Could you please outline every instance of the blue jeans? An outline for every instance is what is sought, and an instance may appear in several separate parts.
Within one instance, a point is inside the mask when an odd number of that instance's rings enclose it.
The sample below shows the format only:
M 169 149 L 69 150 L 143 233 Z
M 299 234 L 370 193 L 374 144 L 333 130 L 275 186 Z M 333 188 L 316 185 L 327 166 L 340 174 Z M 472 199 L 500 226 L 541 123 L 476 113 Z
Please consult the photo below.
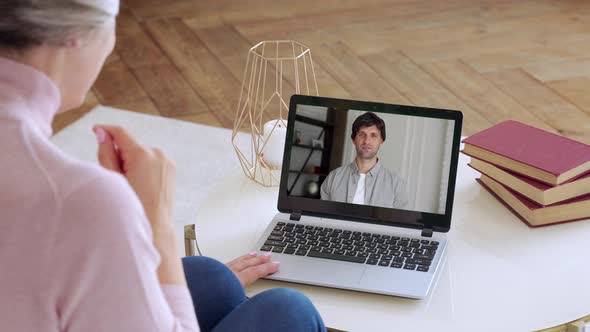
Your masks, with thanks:
M 300 331 L 327 331 L 319 314 L 309 299 L 302 294 L 294 290 L 283 288 L 267 290 L 247 300 L 243 287 L 232 271 L 223 264 L 211 258 L 200 256 L 183 257 L 183 264 L 186 277 L 200 327 L 203 332 L 244 331 L 279 331 L 283 332 Z

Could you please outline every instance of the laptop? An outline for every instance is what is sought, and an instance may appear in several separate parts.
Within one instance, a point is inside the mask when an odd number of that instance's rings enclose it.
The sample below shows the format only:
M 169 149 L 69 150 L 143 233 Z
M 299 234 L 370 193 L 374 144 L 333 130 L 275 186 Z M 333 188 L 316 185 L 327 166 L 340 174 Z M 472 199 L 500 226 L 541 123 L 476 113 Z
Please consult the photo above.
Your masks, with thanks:
M 459 111 L 312 96 L 294 95 L 290 101 L 287 129 L 278 200 L 278 212 L 255 245 L 254 250 L 272 252 L 274 259 L 281 262 L 280 271 L 265 278 L 276 280 L 418 299 L 427 297 L 442 270 L 448 245 L 446 234 L 450 229 L 463 113 Z

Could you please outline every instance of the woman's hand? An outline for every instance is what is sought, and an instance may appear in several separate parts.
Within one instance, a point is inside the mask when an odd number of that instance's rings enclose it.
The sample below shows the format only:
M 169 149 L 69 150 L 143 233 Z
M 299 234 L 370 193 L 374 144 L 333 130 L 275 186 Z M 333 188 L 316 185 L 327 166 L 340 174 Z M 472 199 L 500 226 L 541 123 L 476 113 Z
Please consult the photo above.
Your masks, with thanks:
M 226 264 L 234 273 L 244 287 L 251 284 L 260 278 L 267 276 L 278 271 L 280 262 L 270 262 L 271 256 L 269 251 L 259 256 L 255 251 L 251 253 L 240 257 Z
M 171 226 L 175 179 L 175 163 L 164 154 L 161 150 L 145 147 L 137 142 L 125 129 L 115 126 L 98 126 L 94 128 L 99 141 L 98 159 L 101 165 L 106 168 L 124 175 L 142 203 L 152 228 L 156 231 L 163 227 Z
M 172 219 L 175 178 L 175 163 L 170 159 L 159 149 L 147 148 L 140 144 L 123 128 L 116 126 L 97 126 L 93 128 L 99 143 L 98 158 L 101 165 L 108 169 L 122 174 L 127 180 L 141 202 L 152 229 L 154 240 L 154 244 L 161 257 L 161 263 L 158 269 L 158 276 L 162 284 L 182 284 L 186 283 L 178 251 L 178 244 L 174 230 Z

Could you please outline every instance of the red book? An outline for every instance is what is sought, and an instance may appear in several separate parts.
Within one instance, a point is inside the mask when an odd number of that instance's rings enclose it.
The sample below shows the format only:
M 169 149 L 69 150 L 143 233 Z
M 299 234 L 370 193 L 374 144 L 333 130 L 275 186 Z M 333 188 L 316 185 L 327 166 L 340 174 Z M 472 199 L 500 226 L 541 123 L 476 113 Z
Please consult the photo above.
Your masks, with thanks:
M 471 136 L 462 141 L 466 143 L 463 152 L 468 155 L 548 184 L 554 186 L 576 178 L 590 170 L 590 145 L 579 142 L 533 127 L 514 121 L 506 121 Z
M 590 171 L 572 181 L 568 181 L 560 185 L 552 186 L 510 171 L 496 166 L 476 158 L 472 158 L 469 166 L 486 175 L 494 180 L 543 206 L 550 205 L 588 194 L 590 194 Z
M 477 181 L 489 191 L 494 196 L 528 225 L 532 227 L 536 227 L 585 219 L 590 218 L 590 195 L 583 196 L 560 203 L 547 206 L 541 206 L 523 196 L 519 195 L 486 175 L 482 175 Z

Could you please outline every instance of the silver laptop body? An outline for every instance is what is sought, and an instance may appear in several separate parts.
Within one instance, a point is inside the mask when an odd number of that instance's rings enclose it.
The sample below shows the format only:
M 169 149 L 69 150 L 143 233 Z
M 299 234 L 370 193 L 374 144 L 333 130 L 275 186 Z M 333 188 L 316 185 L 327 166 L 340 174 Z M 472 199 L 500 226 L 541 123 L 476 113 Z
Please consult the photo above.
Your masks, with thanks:
M 302 216 L 300 221 L 292 221 L 289 214 L 278 213 L 273 219 L 255 246 L 255 250 L 260 250 L 276 226 L 278 222 L 301 224 L 305 226 L 316 226 L 394 236 L 440 242 L 439 247 L 428 271 L 422 272 L 400 268 L 392 268 L 390 263 L 387 267 L 335 260 L 277 253 L 273 253 L 273 260 L 281 262 L 281 270 L 265 279 L 279 280 L 328 287 L 419 299 L 427 297 L 436 280 L 443 265 L 447 246 L 446 234 L 434 234 L 432 238 L 423 238 L 418 231 L 389 226 L 373 225 L 348 221 L 315 217 Z

